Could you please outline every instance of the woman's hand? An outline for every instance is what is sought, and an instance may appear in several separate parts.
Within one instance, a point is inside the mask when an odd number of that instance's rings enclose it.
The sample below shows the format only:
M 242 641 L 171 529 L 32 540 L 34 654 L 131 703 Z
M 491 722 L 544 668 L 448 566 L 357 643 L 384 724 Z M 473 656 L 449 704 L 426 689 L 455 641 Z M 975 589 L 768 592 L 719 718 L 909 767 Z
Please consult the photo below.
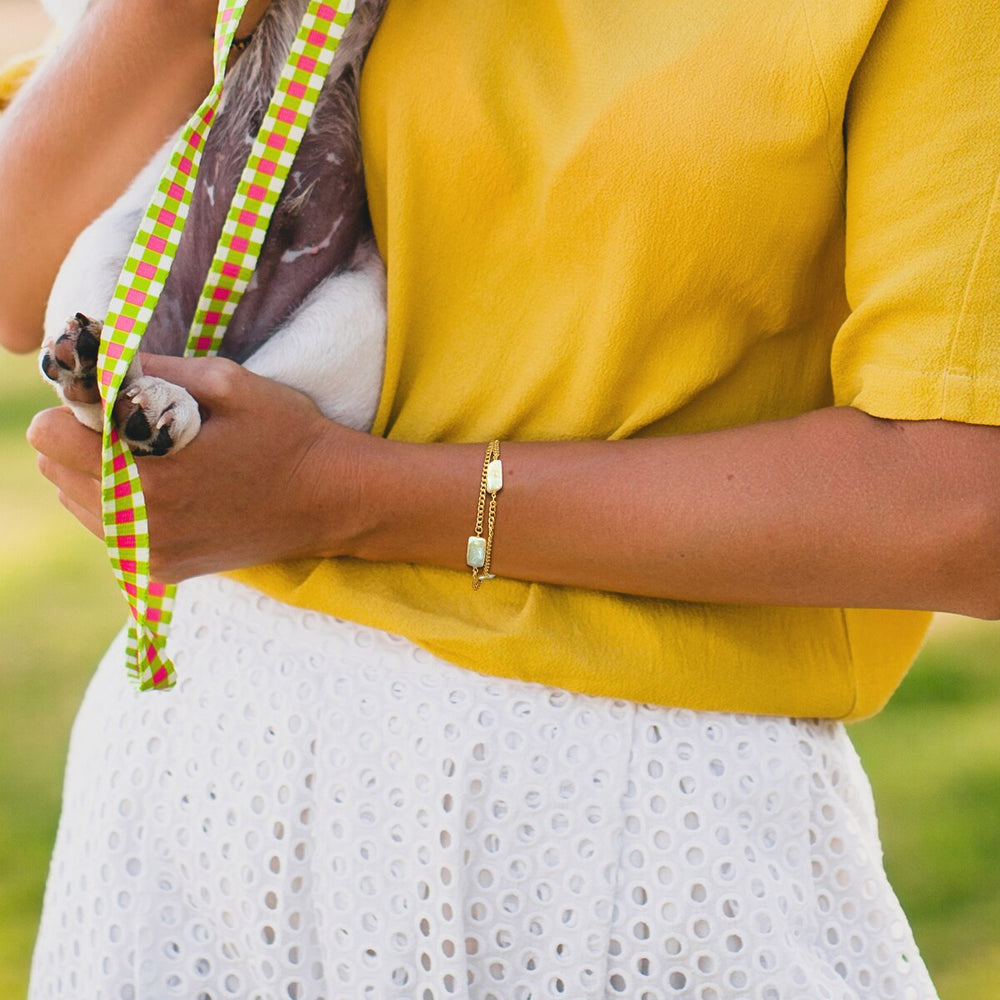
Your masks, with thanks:
M 173 456 L 138 459 L 150 524 L 152 576 L 165 583 L 191 576 L 276 560 L 335 553 L 346 548 L 356 517 L 356 479 L 349 471 L 369 436 L 340 427 L 325 418 L 307 397 L 222 359 L 183 359 L 142 356 L 144 373 L 182 384 L 199 400 L 205 422 L 192 444 Z M 39 468 L 58 488 L 61 502 L 94 534 L 102 537 L 100 436 L 79 424 L 67 408 L 40 412 L 27 432 L 30 443 L 39 451 Z

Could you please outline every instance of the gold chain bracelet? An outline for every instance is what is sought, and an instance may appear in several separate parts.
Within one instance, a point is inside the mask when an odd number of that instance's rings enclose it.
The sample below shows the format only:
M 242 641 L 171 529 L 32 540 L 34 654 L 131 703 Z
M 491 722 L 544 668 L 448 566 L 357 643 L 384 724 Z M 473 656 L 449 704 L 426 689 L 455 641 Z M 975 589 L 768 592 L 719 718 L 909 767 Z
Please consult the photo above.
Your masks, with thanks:
M 503 485 L 502 464 L 500 458 L 500 444 L 498 440 L 492 440 L 487 447 L 483 464 L 477 510 L 475 534 L 468 538 L 466 561 L 471 568 L 473 589 L 477 590 L 483 580 L 493 579 L 494 575 L 490 571 L 496 514 L 497 496 Z M 484 520 L 487 535 L 483 538 Z M 486 498 L 488 493 L 490 497 L 488 508 Z

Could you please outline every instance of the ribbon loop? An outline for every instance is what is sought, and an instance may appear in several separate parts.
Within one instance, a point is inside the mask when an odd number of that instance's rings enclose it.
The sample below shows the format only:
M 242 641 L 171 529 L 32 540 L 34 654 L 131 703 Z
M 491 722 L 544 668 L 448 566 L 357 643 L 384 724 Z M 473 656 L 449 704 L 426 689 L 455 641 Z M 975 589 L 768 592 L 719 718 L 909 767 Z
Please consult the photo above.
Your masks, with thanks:
M 104 410 L 102 497 L 105 540 L 113 571 L 127 599 L 131 613 L 127 671 L 140 689 L 171 687 L 176 681 L 175 671 L 164 649 L 175 590 L 150 578 L 148 516 L 137 463 L 113 427 L 113 407 L 170 271 L 191 204 L 204 144 L 218 108 L 229 54 L 247 0 L 220 0 L 213 53 L 214 81 L 212 89 L 180 134 L 125 260 L 105 321 L 98 357 L 98 379 Z M 252 276 L 271 217 L 355 4 L 352 0 L 328 2 L 313 0 L 307 9 L 233 198 L 190 332 L 186 354 L 203 355 L 217 353 L 229 321 Z

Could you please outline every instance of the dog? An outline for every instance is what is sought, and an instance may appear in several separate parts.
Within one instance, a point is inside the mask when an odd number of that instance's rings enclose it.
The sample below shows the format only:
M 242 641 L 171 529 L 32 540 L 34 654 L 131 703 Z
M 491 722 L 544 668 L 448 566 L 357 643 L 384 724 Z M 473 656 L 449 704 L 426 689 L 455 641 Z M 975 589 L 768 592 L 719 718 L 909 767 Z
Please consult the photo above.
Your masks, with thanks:
M 357 429 L 368 429 L 375 417 L 384 366 L 386 307 L 385 269 L 373 236 L 365 192 L 358 123 L 358 86 L 362 62 L 389 0 L 358 0 L 272 219 L 254 276 L 231 320 L 220 353 L 253 371 L 306 393 L 327 417 Z M 307 0 L 274 0 L 227 74 L 220 105 L 205 147 L 188 219 L 168 280 L 141 342 L 142 351 L 157 354 L 182 355 L 200 294 L 232 196 L 307 5 Z M 159 151 L 114 204 L 79 234 L 58 272 L 47 305 L 39 368 L 83 424 L 101 431 L 104 420 L 97 382 L 96 364 L 102 325 L 127 254 L 176 137 Z M 174 453 L 193 440 L 201 426 L 198 404 L 183 388 L 143 374 L 137 356 L 125 377 L 112 415 L 117 431 L 135 455 L 159 455 Z M 53 12 L 64 22 L 82 14 L 74 0 L 59 0 Z

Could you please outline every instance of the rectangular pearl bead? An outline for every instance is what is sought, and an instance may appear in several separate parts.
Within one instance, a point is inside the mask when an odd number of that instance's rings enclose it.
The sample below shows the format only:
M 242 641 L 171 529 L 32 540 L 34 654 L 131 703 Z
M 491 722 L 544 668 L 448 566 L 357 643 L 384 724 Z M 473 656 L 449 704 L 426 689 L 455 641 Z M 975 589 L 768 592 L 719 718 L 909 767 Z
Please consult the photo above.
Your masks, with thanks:
M 481 568 L 485 565 L 486 549 L 486 539 L 478 536 L 470 536 L 468 540 L 467 549 L 467 565 L 473 568 Z
M 492 493 L 502 490 L 503 482 L 502 464 L 500 459 L 494 459 L 488 464 L 486 474 L 486 492 Z

